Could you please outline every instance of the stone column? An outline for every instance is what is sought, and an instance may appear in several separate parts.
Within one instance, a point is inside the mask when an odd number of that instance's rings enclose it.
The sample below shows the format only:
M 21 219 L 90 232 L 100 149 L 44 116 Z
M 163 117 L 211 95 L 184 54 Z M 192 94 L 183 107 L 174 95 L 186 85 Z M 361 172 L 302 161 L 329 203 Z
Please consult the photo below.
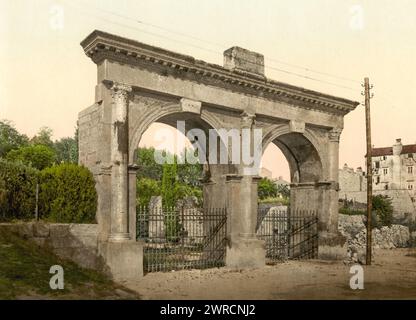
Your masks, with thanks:
M 338 184 L 339 168 L 339 140 L 342 129 L 338 128 L 334 128 L 328 132 L 328 180 L 317 183 L 320 193 L 319 201 L 321 205 L 319 220 L 319 245 L 318 254 L 320 259 L 344 259 L 346 252 L 346 246 L 345 248 L 346 239 L 338 232 L 338 211 L 339 209 L 338 200 L 339 182 Z
M 129 204 L 128 211 L 128 216 L 129 218 L 128 223 L 129 235 L 132 240 L 136 240 L 137 230 L 137 225 L 136 227 L 137 222 L 136 199 L 136 184 L 138 167 L 135 163 L 128 166 L 128 206 Z
M 338 209 L 339 175 L 339 145 L 340 137 L 342 130 L 341 128 L 334 128 L 328 132 L 328 137 L 329 143 L 328 147 L 329 161 L 329 177 L 328 175 L 329 184 L 325 186 L 326 191 L 328 194 L 328 201 L 327 210 L 328 214 L 327 221 L 327 231 L 331 233 L 338 233 L 338 215 L 339 207 Z
M 228 204 L 228 226 L 227 230 L 229 239 L 226 256 L 226 266 L 234 268 L 255 268 L 265 266 L 265 254 L 264 241 L 257 239 L 256 233 L 257 211 L 257 190 L 258 176 L 249 175 L 245 174 L 244 165 L 241 160 L 238 174 L 230 174 L 226 176 L 226 180 Z M 243 114 L 242 123 L 241 128 L 253 129 L 254 125 L 254 115 Z
M 128 206 L 129 208 L 128 199 L 128 118 L 127 120 L 129 94 L 133 89 L 129 86 L 116 83 L 111 87 L 112 99 L 111 139 L 111 163 L 112 167 L 111 172 L 112 199 L 111 206 L 111 231 L 109 241 L 116 242 L 130 240 L 130 236 L 128 226 Z

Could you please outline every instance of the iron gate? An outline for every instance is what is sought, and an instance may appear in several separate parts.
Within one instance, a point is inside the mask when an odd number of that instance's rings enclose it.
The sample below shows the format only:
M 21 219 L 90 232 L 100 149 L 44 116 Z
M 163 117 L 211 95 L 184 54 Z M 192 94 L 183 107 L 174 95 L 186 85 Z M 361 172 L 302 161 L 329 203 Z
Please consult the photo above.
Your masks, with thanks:
M 308 259 L 317 258 L 318 254 L 318 219 L 316 211 L 310 210 L 291 210 L 287 208 L 277 207 L 267 207 L 263 208 L 259 208 L 257 224 L 257 237 L 265 241 L 266 253 L 266 258 L 269 264 L 278 261 L 284 261 L 288 259 Z
M 188 269 L 198 269 L 224 266 L 225 262 L 227 213 L 226 209 L 211 209 L 207 210 L 196 208 L 172 209 L 152 208 L 154 209 L 144 208 L 138 208 L 137 221 L 137 238 L 145 241 L 144 250 L 144 268 L 145 272 L 151 272 Z

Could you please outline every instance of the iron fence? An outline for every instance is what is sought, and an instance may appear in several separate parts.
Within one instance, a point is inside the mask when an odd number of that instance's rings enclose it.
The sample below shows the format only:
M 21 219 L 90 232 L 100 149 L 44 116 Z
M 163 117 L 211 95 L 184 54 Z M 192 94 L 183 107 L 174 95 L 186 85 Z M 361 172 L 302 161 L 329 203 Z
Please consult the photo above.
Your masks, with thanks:
M 257 224 L 257 237 L 265 241 L 266 253 L 266 258 L 269 263 L 291 259 L 306 259 L 317 258 L 318 252 L 318 217 L 316 211 L 312 210 L 296 210 L 279 207 L 268 207 L 264 208 L 259 208 Z
M 225 257 L 227 212 L 224 208 L 206 210 L 197 208 L 156 208 L 140 207 L 137 213 L 137 238 L 145 241 L 144 250 L 144 268 L 145 272 L 153 272 L 186 269 L 199 269 L 224 266 Z

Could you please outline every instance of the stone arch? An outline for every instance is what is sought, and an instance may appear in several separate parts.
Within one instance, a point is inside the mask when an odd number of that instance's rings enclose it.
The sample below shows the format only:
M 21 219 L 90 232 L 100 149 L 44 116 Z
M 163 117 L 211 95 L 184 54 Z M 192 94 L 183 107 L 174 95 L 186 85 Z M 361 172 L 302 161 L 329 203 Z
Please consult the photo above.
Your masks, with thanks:
M 289 164 L 291 180 L 292 183 L 315 183 L 325 179 L 327 167 L 327 162 L 324 156 L 325 153 L 323 147 L 318 138 L 311 129 L 305 128 L 304 133 L 294 132 L 290 130 L 289 124 L 279 124 L 267 129 L 264 135 L 262 146 L 263 152 L 270 143 L 274 143 L 282 152 L 286 158 Z M 307 151 L 308 155 L 304 155 L 304 151 Z

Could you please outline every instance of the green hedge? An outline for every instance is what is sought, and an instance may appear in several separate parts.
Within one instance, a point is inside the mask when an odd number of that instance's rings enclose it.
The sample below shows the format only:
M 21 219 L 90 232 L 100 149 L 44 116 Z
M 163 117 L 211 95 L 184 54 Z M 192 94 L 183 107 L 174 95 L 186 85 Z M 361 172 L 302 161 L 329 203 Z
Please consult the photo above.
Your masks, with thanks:
M 37 179 L 39 175 L 39 171 L 33 168 L 26 166 L 19 162 L 10 162 L 0 158 L 0 219 L 8 221 L 15 219 L 24 220 L 33 219 L 35 210 L 36 203 L 35 196 Z
M 62 164 L 41 170 L 40 181 L 40 211 L 44 220 L 66 223 L 90 223 L 95 222 L 95 216 L 97 205 L 97 197 L 94 179 L 91 173 L 87 168 L 73 164 Z
M 0 158 L 0 220 L 6 221 L 17 220 L 31 220 L 35 218 L 36 195 L 36 184 L 39 183 L 39 198 L 38 205 L 40 218 L 47 221 L 65 223 L 91 223 L 95 222 L 95 215 L 97 204 L 97 198 L 94 179 L 91 173 L 87 168 L 73 164 L 61 164 L 39 171 L 31 167 L 26 166 L 19 162 L 11 162 Z

